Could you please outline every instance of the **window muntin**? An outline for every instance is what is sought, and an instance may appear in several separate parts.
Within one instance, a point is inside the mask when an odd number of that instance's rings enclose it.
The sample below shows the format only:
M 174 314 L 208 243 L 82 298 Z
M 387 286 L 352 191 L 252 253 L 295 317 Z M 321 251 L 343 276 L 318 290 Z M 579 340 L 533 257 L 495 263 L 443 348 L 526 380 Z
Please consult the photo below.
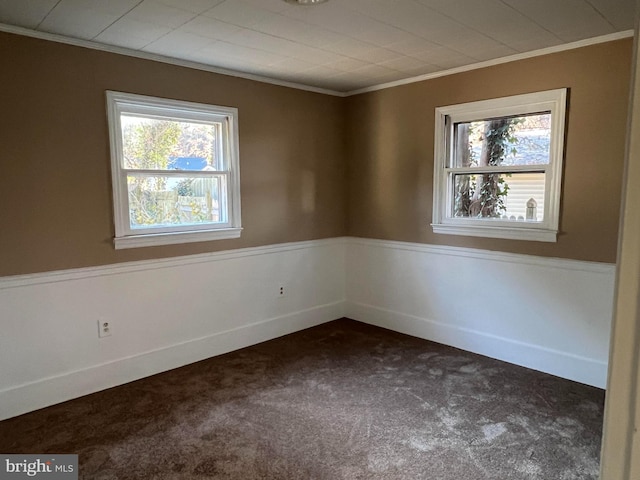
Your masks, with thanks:
M 566 89 L 557 90 L 438 108 L 436 110 L 436 127 L 433 230 L 438 233 L 545 241 L 555 241 L 558 228 Z
M 222 238 L 237 238 L 240 234 L 240 209 L 237 142 L 237 109 L 113 92 L 107 92 L 112 154 L 112 170 L 116 235 L 115 242 L 116 248 L 120 248 L 211 240 Z

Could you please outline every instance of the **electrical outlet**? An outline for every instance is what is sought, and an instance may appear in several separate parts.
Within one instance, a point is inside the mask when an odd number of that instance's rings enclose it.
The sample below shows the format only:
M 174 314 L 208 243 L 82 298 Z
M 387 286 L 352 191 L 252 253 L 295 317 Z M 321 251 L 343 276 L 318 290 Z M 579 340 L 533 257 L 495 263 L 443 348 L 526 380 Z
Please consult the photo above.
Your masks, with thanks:
M 98 332 L 99 338 L 107 337 L 112 335 L 112 326 L 111 322 L 105 319 L 98 319 Z
M 277 294 L 278 298 L 281 298 L 285 296 L 285 294 L 286 290 L 284 285 L 282 284 L 281 283 L 278 287 Z

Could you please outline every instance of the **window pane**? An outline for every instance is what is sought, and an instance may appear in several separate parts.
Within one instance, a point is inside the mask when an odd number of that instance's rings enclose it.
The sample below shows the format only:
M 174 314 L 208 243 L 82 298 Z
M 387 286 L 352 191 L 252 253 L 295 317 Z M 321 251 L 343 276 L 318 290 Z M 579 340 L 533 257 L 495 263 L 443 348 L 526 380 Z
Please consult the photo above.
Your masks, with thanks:
M 545 173 L 525 173 L 497 174 L 461 175 L 454 175 L 453 186 L 454 190 L 453 217 L 506 219 L 517 221 L 544 221 L 544 211 L 545 181 Z
M 453 167 L 495 166 L 504 165 L 531 165 L 550 164 L 550 141 L 551 113 L 544 113 L 514 117 L 504 117 L 464 123 L 455 123 L 454 128 L 454 150 Z
M 225 175 L 196 178 L 182 177 L 143 176 L 127 176 L 128 189 L 130 224 L 131 228 L 167 227 L 182 225 L 217 224 L 227 222 L 227 207 L 225 203 L 226 193 L 226 179 Z
M 124 167 L 132 169 L 175 170 L 195 171 L 210 170 L 224 170 L 216 151 L 216 145 L 220 124 L 208 123 L 195 123 L 170 119 L 152 118 L 123 114 L 121 120 L 123 145 Z

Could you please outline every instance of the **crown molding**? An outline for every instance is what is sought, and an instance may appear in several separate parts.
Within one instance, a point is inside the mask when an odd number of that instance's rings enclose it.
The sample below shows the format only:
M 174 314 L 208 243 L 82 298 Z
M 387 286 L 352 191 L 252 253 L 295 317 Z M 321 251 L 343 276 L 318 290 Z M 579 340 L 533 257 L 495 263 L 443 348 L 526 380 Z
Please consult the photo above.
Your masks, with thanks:
M 316 87 L 299 83 L 281 80 L 265 76 L 232 70 L 196 62 L 127 48 L 104 44 L 88 40 L 74 38 L 56 34 L 0 23 L 0 32 L 8 33 L 86 48 L 159 62 L 224 75 L 251 80 L 263 83 L 338 97 L 347 97 L 395 87 L 507 63 L 613 41 L 634 37 L 634 30 L 628 30 L 546 48 L 485 61 L 432 73 L 344 92 Z
M 603 43 L 629 38 L 634 36 L 634 30 L 623 31 L 564 44 L 498 58 L 441 71 L 400 80 L 372 86 L 346 92 L 345 97 L 381 90 L 455 74 L 493 66 L 497 65 L 551 54 Z
M 265 76 L 232 70 L 187 60 L 111 45 L 45 32 L 38 31 L 21 27 L 0 23 L 0 32 L 14 34 L 96 50 L 143 59 L 224 75 L 246 79 L 264 83 L 322 94 L 341 97 L 346 96 L 345 92 L 341 92 L 273 78 Z

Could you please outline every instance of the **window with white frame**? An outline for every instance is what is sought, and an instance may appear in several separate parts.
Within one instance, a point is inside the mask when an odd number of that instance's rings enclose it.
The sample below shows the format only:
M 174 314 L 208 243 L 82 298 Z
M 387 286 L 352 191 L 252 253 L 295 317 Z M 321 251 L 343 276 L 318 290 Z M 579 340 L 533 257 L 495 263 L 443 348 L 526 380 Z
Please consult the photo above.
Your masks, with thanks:
M 432 228 L 435 233 L 551 242 L 556 242 L 559 220 L 566 103 L 566 89 L 553 90 L 436 108 L 433 217 Z
M 115 232 L 114 244 L 117 249 L 234 238 L 239 237 L 241 232 L 237 109 L 109 91 L 107 91 L 107 104 L 111 150 Z

